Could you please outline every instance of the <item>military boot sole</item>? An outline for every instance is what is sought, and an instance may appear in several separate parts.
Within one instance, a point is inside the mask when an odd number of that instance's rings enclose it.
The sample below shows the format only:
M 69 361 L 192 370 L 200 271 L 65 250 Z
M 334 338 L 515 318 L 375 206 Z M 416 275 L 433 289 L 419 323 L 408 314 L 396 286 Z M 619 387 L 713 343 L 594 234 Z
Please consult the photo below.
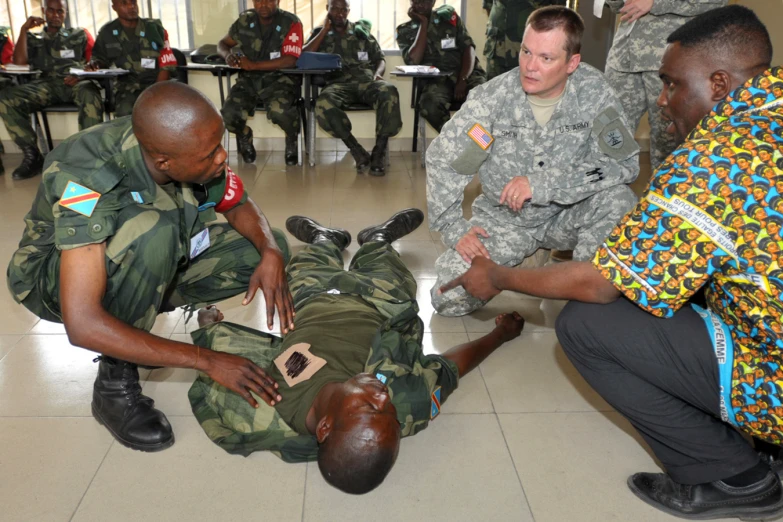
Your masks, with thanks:
M 145 452 L 156 452 L 164 450 L 174 445 L 175 439 L 173 432 L 170 439 L 154 444 L 135 443 L 124 439 L 113 430 L 110 424 L 103 419 L 93 403 L 91 407 L 92 414 L 95 419 L 108 430 L 117 441 L 124 446 L 134 450 Z
M 384 235 L 390 243 L 399 239 L 415 231 L 422 223 L 424 218 L 424 214 L 421 210 L 414 208 L 409 208 L 395 214 L 387 221 L 379 225 L 368 227 L 359 232 L 357 238 L 359 245 L 363 245 L 372 236 L 379 234 Z

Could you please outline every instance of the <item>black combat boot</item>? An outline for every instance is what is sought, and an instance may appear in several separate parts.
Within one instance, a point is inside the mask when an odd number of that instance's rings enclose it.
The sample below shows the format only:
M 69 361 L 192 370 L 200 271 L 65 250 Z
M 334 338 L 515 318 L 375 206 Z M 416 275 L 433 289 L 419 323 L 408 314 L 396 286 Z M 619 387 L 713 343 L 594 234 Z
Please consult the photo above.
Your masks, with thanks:
M 421 210 L 414 208 L 410 208 L 394 214 L 389 220 L 381 224 L 368 227 L 360 231 L 357 237 L 360 246 L 369 241 L 377 241 L 391 243 L 401 238 L 417 229 L 423 221 L 424 215 Z
M 290 166 L 298 164 L 298 134 L 286 134 L 285 145 L 285 163 Z
M 338 246 L 342 252 L 351 242 L 351 235 L 347 230 L 336 228 L 330 228 L 324 227 L 312 219 L 304 216 L 291 216 L 286 221 L 286 228 L 293 236 L 303 242 L 310 244 L 325 242 L 331 242 Z
M 2 158 L 0 156 L 0 175 L 4 174 L 5 173 L 5 169 L 4 166 L 2 162 Z
M 388 144 L 388 136 L 377 136 L 376 143 L 372 151 L 370 166 L 370 174 L 374 176 L 381 176 L 385 175 L 386 159 L 386 155 Z
M 248 132 L 236 135 L 238 150 L 242 158 L 245 163 L 253 163 L 256 158 L 256 151 L 253 144 L 253 136 L 252 129 L 248 128 Z
M 370 165 L 370 155 L 358 142 L 352 134 L 348 139 L 343 140 L 348 147 L 351 154 L 355 161 L 357 172 L 361 173 L 367 170 Z
M 121 444 L 132 449 L 148 452 L 160 451 L 169 447 L 175 442 L 171 426 L 163 413 L 153 407 L 154 401 L 150 398 L 142 395 L 137 365 L 105 356 L 100 356 L 99 370 L 94 385 L 92 408 L 92 414 L 100 424 L 104 425 Z
M 44 158 L 36 146 L 32 145 L 33 146 L 27 146 L 22 149 L 24 157 L 22 162 L 18 168 L 14 170 L 12 177 L 16 180 L 22 180 L 31 178 L 41 173 L 44 161 Z

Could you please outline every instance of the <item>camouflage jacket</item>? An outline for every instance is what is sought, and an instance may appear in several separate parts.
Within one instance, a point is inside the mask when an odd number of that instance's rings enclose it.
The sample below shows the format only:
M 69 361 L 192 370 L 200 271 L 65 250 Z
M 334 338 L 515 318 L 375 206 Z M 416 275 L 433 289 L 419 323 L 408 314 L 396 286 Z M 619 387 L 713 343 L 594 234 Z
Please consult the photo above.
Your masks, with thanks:
M 444 72 L 456 75 L 461 70 L 462 62 L 462 54 L 467 47 L 476 47 L 464 24 L 452 6 L 444 5 L 432 11 L 427 32 L 427 42 L 425 52 L 421 62 L 422 65 L 432 65 Z M 398 26 L 396 39 L 404 60 L 406 64 L 410 64 L 410 51 L 416 37 L 420 23 L 410 20 Z M 477 69 L 482 70 L 477 61 L 476 65 Z M 447 49 L 443 48 L 445 43 Z
M 46 30 L 40 33 L 28 32 L 27 38 L 28 58 L 28 63 L 32 69 L 42 70 L 42 78 L 55 77 L 63 77 L 68 75 L 70 67 L 83 68 L 90 58 L 93 45 L 93 38 L 85 29 L 79 28 L 61 29 L 52 35 Z
M 470 91 L 467 101 L 446 125 L 427 151 L 427 193 L 430 227 L 440 232 L 446 245 L 453 246 L 471 227 L 463 217 L 461 207 L 464 189 L 477 171 L 484 191 L 472 205 L 499 221 L 522 227 L 535 227 L 547 221 L 567 207 L 611 186 L 633 182 L 639 171 L 638 157 L 639 149 L 627 127 L 621 104 L 601 73 L 583 62 L 568 80 L 564 94 L 547 125 L 543 128 L 536 123 L 516 68 Z M 499 202 L 504 186 L 515 176 L 528 176 L 533 198 L 517 213 Z M 480 145 L 482 136 L 470 131 L 482 129 L 488 134 Z
M 378 308 L 387 320 L 375 334 L 364 369 L 386 383 L 402 429 L 402 436 L 411 436 L 426 428 L 439 411 L 441 405 L 458 385 L 458 369 L 454 363 L 438 355 L 424 355 L 422 351 L 423 323 L 417 315 L 418 307 L 415 301 L 398 303 L 383 290 L 374 291 L 372 285 L 349 283 L 352 274 L 346 272 L 340 278 L 339 289 L 352 288 L 352 294 L 359 295 Z M 254 451 L 270 451 L 287 462 L 300 462 L 316 459 L 318 447 L 314 436 L 299 434 L 286 424 L 274 408 L 258 399 L 259 408 L 253 408 L 240 396 L 218 384 L 202 373 L 193 384 L 188 394 L 194 414 L 209 438 L 229 453 L 247 456 Z M 245 357 L 267 369 L 282 350 L 282 338 L 237 325 L 223 322 L 210 325 L 191 333 L 196 345 Z M 324 290 L 333 280 L 313 284 L 309 296 Z M 304 300 L 297 295 L 297 309 Z M 382 306 L 387 298 L 391 308 Z M 400 312 L 389 317 L 392 309 Z
M 631 72 L 658 71 L 666 45 L 666 38 L 675 30 L 684 24 L 692 17 L 727 4 L 729 0 L 654 0 L 650 12 L 633 23 L 621 22 L 617 29 L 612 47 L 607 58 L 607 66 L 621 72 Z M 606 4 L 616 13 L 624 6 L 625 0 L 606 0 Z
M 342 69 L 326 76 L 327 84 L 340 83 L 350 83 L 370 82 L 374 80 L 376 70 L 380 62 L 385 59 L 384 55 L 376 39 L 371 35 L 369 22 L 365 20 L 360 20 L 356 23 L 348 22 L 345 35 L 343 36 L 331 29 L 318 48 L 317 52 L 329 53 L 341 55 Z M 314 28 L 308 42 L 316 37 L 322 30 L 321 26 Z
M 565 0 L 483 0 L 483 9 L 491 9 L 487 25 L 487 41 L 503 41 L 506 37 L 515 42 L 521 42 L 527 19 L 534 10 L 547 5 L 565 5 Z
M 228 34 L 237 44 L 232 50 L 233 54 L 240 51 L 252 61 L 265 61 L 278 58 L 285 55 L 300 56 L 303 44 L 303 31 L 301 21 L 295 14 L 278 9 L 271 24 L 272 30 L 264 36 L 259 17 L 254 9 L 243 12 L 230 28 Z M 267 74 L 262 71 L 241 71 L 240 75 L 249 74 L 254 75 Z M 275 71 L 273 74 L 282 74 Z
M 186 266 L 189 261 L 189 239 L 206 227 L 205 223 L 216 219 L 214 203 L 220 200 L 217 194 L 222 193 L 226 182 L 225 176 L 205 186 L 184 184 L 177 187 L 178 205 L 151 177 L 144 162 L 138 141 L 132 131 L 131 117 L 123 117 L 71 136 L 46 157 L 42 179 L 31 209 L 25 217 L 25 231 L 8 267 L 7 284 L 14 298 L 19 304 L 30 297 L 35 300 L 41 299 L 40 274 L 49 268 L 50 258 L 55 249 L 66 250 L 89 244 L 105 242 L 115 234 L 120 214 L 126 206 L 141 205 L 168 213 L 171 221 L 180 224 L 181 238 L 177 257 L 170 262 Z M 51 321 L 61 321 L 60 309 L 48 309 L 44 303 L 25 302 L 26 306 L 38 316 Z M 124 242 L 108 242 L 105 256 L 118 265 L 127 253 L 128 244 Z M 58 294 L 46 296 L 48 302 L 60 302 Z M 244 194 L 234 198 L 238 206 L 248 197 Z M 221 207 L 223 213 L 229 209 Z
M 149 86 L 155 82 L 161 68 L 171 72 L 176 71 L 176 62 L 162 67 L 159 60 L 164 49 L 168 44 L 168 35 L 161 22 L 156 19 L 148 19 L 140 18 L 135 30 L 135 34 L 138 40 L 129 38 L 118 18 L 104 25 L 100 30 L 97 37 L 93 54 L 93 58 L 103 67 L 115 66 L 130 71 L 130 74 L 117 79 L 117 83 L 137 83 L 144 86 Z

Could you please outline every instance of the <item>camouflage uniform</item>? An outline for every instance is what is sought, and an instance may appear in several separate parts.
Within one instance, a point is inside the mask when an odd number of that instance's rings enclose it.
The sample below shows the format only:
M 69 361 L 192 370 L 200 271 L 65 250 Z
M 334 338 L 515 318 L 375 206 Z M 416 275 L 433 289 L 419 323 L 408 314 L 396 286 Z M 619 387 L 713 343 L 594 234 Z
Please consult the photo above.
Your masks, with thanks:
M 528 16 L 535 10 L 546 5 L 565 5 L 565 0 L 483 0 L 483 8 L 490 11 L 486 34 L 487 38 L 483 53 L 487 61 L 487 76 L 489 80 L 518 66 L 520 48 Z
M 344 109 L 353 104 L 360 103 L 372 106 L 376 111 L 376 135 L 389 137 L 397 134 L 402 126 L 398 91 L 392 83 L 382 80 L 374 80 L 376 70 L 384 55 L 377 41 L 371 34 L 363 19 L 355 24 L 348 21 L 345 37 L 331 29 L 318 48 L 318 52 L 337 54 L 341 57 L 342 69 L 326 76 L 327 86 L 323 89 L 318 97 L 315 108 L 317 121 L 324 130 L 341 139 L 346 140 L 350 138 L 352 125 Z M 312 32 L 310 40 L 316 37 L 323 27 L 317 27 Z
M 63 83 L 71 67 L 83 68 L 89 58 L 93 38 L 82 28 L 61 29 L 53 35 L 46 31 L 39 33 L 27 33 L 28 61 L 31 68 L 43 72 L 38 80 L 22 85 L 6 89 L 0 92 L 0 114 L 12 139 L 22 148 L 36 146 L 36 137 L 31 124 L 31 114 L 51 105 L 61 103 L 74 103 L 79 107 L 78 120 L 80 129 L 85 129 L 103 121 L 103 101 L 99 87 L 93 81 L 83 80 L 71 88 Z
M 365 370 L 386 383 L 402 429 L 402 436 L 411 436 L 426 428 L 439 409 L 433 409 L 433 394 L 440 394 L 440 402 L 444 402 L 458 385 L 458 369 L 455 364 L 439 355 L 424 355 L 422 351 L 423 324 L 418 315 L 415 280 L 393 248 L 388 243 L 370 242 L 362 246 L 354 257 L 348 271 L 343 270 L 343 260 L 340 250 L 332 244 L 310 245 L 293 257 L 287 268 L 289 283 L 297 311 L 306 306 L 308 298 L 328 291 L 359 296 L 378 309 L 386 319 L 369 347 Z M 230 453 L 247 455 L 255 451 L 270 450 L 287 462 L 299 462 L 316 459 L 318 446 L 314 436 L 297 434 L 280 416 L 274 408 L 259 400 L 259 409 L 253 408 L 240 396 L 228 390 L 201 373 L 189 391 L 189 397 L 195 416 L 211 440 Z M 282 338 L 229 323 L 215 323 L 192 333 L 194 343 L 200 346 L 247 357 L 263 368 L 269 368 L 275 357 L 281 353 Z
M 193 305 L 197 307 L 224 299 L 246 290 L 250 277 L 260 261 L 260 255 L 252 244 L 227 224 L 205 225 L 216 218 L 214 203 L 221 200 L 226 181 L 225 176 L 205 186 L 170 183 L 161 187 L 152 180 L 144 163 L 138 142 L 132 131 L 130 117 L 125 117 L 71 137 L 47 157 L 43 178 L 31 210 L 25 218 L 26 227 L 22 240 L 8 267 L 7 282 L 14 299 L 45 320 L 61 322 L 59 282 L 60 251 L 89 244 L 106 243 L 105 261 L 107 284 L 103 305 L 108 312 L 129 325 L 150 331 L 160 310 L 172 306 Z M 207 229 L 210 246 L 193 260 L 190 255 L 191 238 Z M 68 203 L 69 194 L 82 192 L 87 197 L 99 196 L 93 210 Z M 288 259 L 287 246 L 283 232 L 275 232 L 275 238 Z M 236 202 L 241 205 L 248 197 L 244 195 Z
M 143 90 L 155 83 L 161 68 L 159 61 L 161 53 L 168 44 L 168 34 L 159 20 L 139 18 L 133 37 L 126 33 L 118 18 L 106 24 L 99 31 L 93 52 L 93 60 L 99 63 L 102 68 L 116 67 L 130 71 L 130 74 L 116 78 L 114 83 L 115 97 L 115 115 L 119 117 L 130 115 L 136 100 Z M 176 72 L 176 63 L 162 67 L 172 75 Z
M 638 147 L 626 127 L 621 105 L 599 71 L 583 62 L 569 78 L 563 96 L 545 127 L 537 125 L 517 73 L 511 71 L 474 90 L 463 107 L 433 142 L 427 153 L 427 193 L 430 228 L 441 233 L 444 243 L 451 248 L 436 260 L 438 278 L 432 290 L 433 307 L 442 315 L 457 316 L 469 313 L 486 303 L 468 295 L 460 288 L 438 295 L 437 288 L 465 272 L 469 266 L 453 247 L 473 225 L 483 227 L 491 237 L 481 239 L 495 263 L 514 267 L 540 247 L 574 251 L 574 260 L 588 259 L 615 224 L 637 201 L 627 185 L 639 175 Z M 533 197 L 516 213 L 498 203 L 503 189 L 514 176 L 527 176 Z M 461 207 L 464 189 L 477 171 L 484 191 L 473 203 L 473 214 L 470 221 L 463 219 Z M 467 134 L 477 123 L 495 138 L 486 150 Z
M 665 132 L 668 123 L 661 118 L 656 102 L 663 86 L 658 74 L 668 35 L 698 14 L 726 5 L 729 0 L 654 0 L 650 12 L 633 23 L 620 23 L 607 59 L 606 74 L 607 81 L 617 93 L 624 108 L 632 131 L 636 130 L 643 115 L 647 111 L 650 124 L 650 155 L 652 167 L 657 166 L 669 155 L 676 145 L 673 136 Z M 624 0 L 605 0 L 616 14 L 624 6 Z
M 229 92 L 221 111 L 228 131 L 240 135 L 244 130 L 248 117 L 254 114 L 256 106 L 262 101 L 266 109 L 268 119 L 283 129 L 287 135 L 297 135 L 300 128 L 300 115 L 295 104 L 300 97 L 300 79 L 277 71 L 240 71 L 238 80 Z M 249 10 L 242 13 L 231 27 L 228 34 L 237 44 L 231 52 L 241 51 L 250 61 L 261 61 L 270 60 L 288 54 L 300 55 L 302 42 L 298 42 L 299 54 L 284 52 L 284 41 L 291 31 L 298 30 L 301 35 L 301 22 L 296 15 L 279 9 L 269 27 L 269 33 L 265 35 L 264 29 L 255 10 Z
M 0 63 L 4 64 L 7 63 L 11 63 L 14 44 L 8 33 L 9 29 L 8 27 L 0 26 Z M 0 94 L 5 88 L 13 86 L 13 82 L 12 78 L 0 76 Z M 4 146 L 0 140 L 0 153 L 4 153 Z
M 476 47 L 464 24 L 451 6 L 445 5 L 432 11 L 428 25 L 426 49 L 420 64 L 436 66 L 441 72 L 449 73 L 450 76 L 427 80 L 420 98 L 419 108 L 421 116 L 434 128 L 440 132 L 443 126 L 450 118 L 450 108 L 454 101 L 454 91 L 462 65 L 462 54 L 467 47 Z M 419 23 L 411 20 L 398 26 L 396 39 L 406 65 L 410 63 L 410 51 L 418 31 Z M 467 87 L 471 89 L 486 82 L 486 75 L 477 58 L 472 74 L 467 78 Z M 441 48 L 446 39 L 454 39 L 454 47 L 445 49 Z

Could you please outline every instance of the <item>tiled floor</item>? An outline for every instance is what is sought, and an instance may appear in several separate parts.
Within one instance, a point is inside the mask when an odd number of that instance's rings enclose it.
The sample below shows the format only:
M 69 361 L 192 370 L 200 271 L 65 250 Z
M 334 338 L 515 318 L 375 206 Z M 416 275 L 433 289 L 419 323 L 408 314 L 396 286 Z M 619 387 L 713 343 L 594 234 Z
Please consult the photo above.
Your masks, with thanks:
M 495 314 L 517 308 L 528 320 L 523 336 L 500 349 L 464 381 L 429 430 L 403 441 L 399 461 L 381 488 L 363 497 L 346 496 L 325 485 L 315 465 L 288 465 L 269 454 L 255 454 L 248 458 L 228 455 L 208 440 L 192 416 L 186 396 L 194 371 L 163 369 L 144 373 L 144 389 L 170 418 L 178 440 L 172 448 L 157 454 L 136 453 L 118 444 L 90 415 L 91 386 L 96 372 L 93 353 L 70 346 L 61 325 L 42 322 L 0 291 L 0 521 L 251 520 L 295 521 L 362 520 L 609 521 L 654 521 L 670 519 L 635 499 L 624 484 L 631 472 L 658 468 L 627 422 L 614 413 L 581 379 L 559 347 L 551 325 L 563 304 L 504 294 L 480 312 L 460 320 L 434 316 L 427 294 L 434 281 L 433 263 L 443 246 L 424 226 L 396 245 L 420 283 L 420 308 L 427 328 L 425 350 L 439 352 L 489 331 Z M 404 207 L 415 206 L 426 210 L 425 175 L 413 153 L 393 155 L 391 171 L 383 179 L 356 174 L 344 153 L 320 153 L 317 168 L 285 167 L 282 154 L 260 152 L 255 166 L 239 165 L 238 171 L 250 193 L 276 227 L 292 214 L 305 214 L 354 233 Z M 8 173 L 0 179 L 0 245 L 4 267 L 21 235 L 24 217 L 41 178 L 15 183 Z M 237 297 L 222 304 L 226 319 L 263 329 L 265 309 L 259 299 L 245 308 Z M 160 316 L 154 333 L 186 342 L 195 321 L 186 324 L 180 311 Z M 8 172 L 19 162 L 19 156 L 4 156 Z

